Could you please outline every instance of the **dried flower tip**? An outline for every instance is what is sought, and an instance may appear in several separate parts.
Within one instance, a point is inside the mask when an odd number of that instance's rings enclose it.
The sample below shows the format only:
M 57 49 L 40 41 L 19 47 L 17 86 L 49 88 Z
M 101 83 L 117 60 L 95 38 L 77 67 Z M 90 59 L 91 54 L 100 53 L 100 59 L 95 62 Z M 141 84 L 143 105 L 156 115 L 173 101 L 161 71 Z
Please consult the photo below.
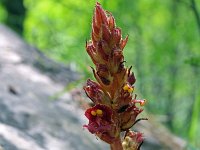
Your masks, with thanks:
M 142 100 L 134 100 L 134 103 L 140 103 L 140 106 L 144 106 L 146 103 L 146 99 Z
M 128 91 L 128 93 L 132 93 L 134 90 L 134 88 L 128 84 L 124 85 L 123 89 L 124 91 Z
M 145 99 L 140 102 L 140 106 L 144 106 L 146 104 L 146 100 Z

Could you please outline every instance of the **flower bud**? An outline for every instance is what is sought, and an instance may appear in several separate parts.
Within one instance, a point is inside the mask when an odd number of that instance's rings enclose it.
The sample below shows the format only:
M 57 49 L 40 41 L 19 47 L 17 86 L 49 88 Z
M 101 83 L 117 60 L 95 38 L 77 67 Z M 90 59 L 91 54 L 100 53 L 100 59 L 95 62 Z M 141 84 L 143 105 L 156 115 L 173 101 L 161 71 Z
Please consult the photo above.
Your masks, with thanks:
M 115 45 L 120 43 L 121 37 L 121 29 L 117 28 L 113 29 L 112 34 L 112 36 L 113 40 L 112 38 L 112 44 Z
M 113 14 L 109 14 L 108 18 L 107 19 L 108 25 L 110 30 L 112 31 L 114 29 L 115 25 L 115 20 L 113 16 L 111 15 Z
M 96 24 L 99 28 L 102 24 L 108 25 L 107 20 L 106 12 L 103 10 L 100 4 L 100 3 L 97 2 L 96 4 L 95 11 L 95 18 Z
M 133 72 L 128 76 L 128 82 L 131 86 L 132 85 L 136 82 L 136 79 Z
M 126 130 L 132 127 L 134 124 L 136 120 L 136 118 L 138 115 L 140 113 L 144 110 L 140 109 L 133 105 L 133 106 L 128 107 L 121 115 L 122 121 L 121 119 L 122 124 L 121 128 L 122 130 Z
M 108 42 L 109 43 L 111 36 L 111 34 L 109 30 L 108 26 L 104 25 L 102 25 L 102 38 L 103 40 Z
M 96 51 L 92 43 L 91 42 L 87 43 L 89 42 L 86 42 L 86 50 L 89 55 L 91 58 L 94 64 L 96 64 L 98 60 L 96 54 L 96 52 L 94 51 Z
M 128 40 L 128 36 L 126 36 L 126 37 L 123 41 L 123 38 L 120 43 L 120 47 L 122 51 L 126 45 L 126 44 Z
M 110 74 L 106 65 L 102 64 L 97 64 L 97 72 L 96 73 L 100 79 L 103 84 L 108 85 L 109 85 L 112 79 L 111 75 Z
M 97 48 L 96 46 L 97 52 L 99 57 L 102 58 L 103 61 L 101 63 L 108 61 L 109 55 L 108 56 L 103 48 L 101 40 L 99 43 L 98 41 Z
M 100 85 L 97 83 L 89 79 L 87 81 L 87 85 L 82 88 L 85 90 L 85 91 L 88 97 L 96 104 L 103 104 L 110 105 L 110 100 L 108 95 L 105 94 L 107 93 L 104 93 Z
M 138 132 L 128 131 L 128 134 L 127 132 L 126 136 L 123 141 L 123 150 L 139 150 L 142 143 L 144 139 L 142 133 Z

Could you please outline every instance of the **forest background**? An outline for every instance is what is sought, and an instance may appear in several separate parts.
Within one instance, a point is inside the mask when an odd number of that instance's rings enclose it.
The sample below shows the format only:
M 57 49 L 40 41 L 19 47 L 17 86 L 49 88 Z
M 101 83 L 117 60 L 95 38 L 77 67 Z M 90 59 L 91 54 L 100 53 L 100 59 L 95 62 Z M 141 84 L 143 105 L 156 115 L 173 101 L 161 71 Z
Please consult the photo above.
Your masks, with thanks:
M 116 19 L 117 26 L 121 27 L 124 37 L 128 34 L 129 40 L 124 52 L 127 66 L 132 66 L 137 78 L 136 91 L 141 98 L 148 98 L 148 103 L 145 109 L 154 116 L 158 120 L 168 127 L 170 131 L 188 141 L 193 149 L 200 147 L 199 139 L 200 139 L 200 49 L 200 0 L 99 0 L 103 7 L 113 13 Z M 85 79 L 91 76 L 91 71 L 89 67 L 92 63 L 85 51 L 85 41 L 90 38 L 92 13 L 96 0 L 6 0 L 0 0 L 0 22 L 4 23 L 12 28 L 28 41 L 31 44 L 37 47 L 50 57 L 69 66 L 83 75 L 80 81 L 83 85 Z

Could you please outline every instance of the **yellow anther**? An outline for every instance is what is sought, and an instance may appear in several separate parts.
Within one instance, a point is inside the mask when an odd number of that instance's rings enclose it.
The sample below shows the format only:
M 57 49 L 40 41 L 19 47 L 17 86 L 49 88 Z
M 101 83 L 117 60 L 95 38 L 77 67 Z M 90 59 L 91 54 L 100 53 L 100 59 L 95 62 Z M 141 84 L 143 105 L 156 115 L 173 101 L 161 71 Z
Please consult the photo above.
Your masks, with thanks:
M 127 84 L 125 86 L 124 84 L 123 90 L 125 91 L 129 91 L 127 92 L 132 93 L 134 89 L 134 88 Z
M 144 98 L 144 100 L 140 102 L 140 106 L 144 106 L 146 104 L 146 100 Z
M 133 92 L 134 88 L 130 87 L 129 86 L 128 92 L 131 93 Z
M 94 111 L 91 111 L 91 113 L 94 117 L 95 116 L 98 114 Z
M 96 112 L 97 115 L 102 115 L 103 113 L 103 111 L 99 109 L 97 109 Z
M 126 91 L 130 88 L 129 87 L 126 83 L 126 85 L 124 85 L 123 90 Z

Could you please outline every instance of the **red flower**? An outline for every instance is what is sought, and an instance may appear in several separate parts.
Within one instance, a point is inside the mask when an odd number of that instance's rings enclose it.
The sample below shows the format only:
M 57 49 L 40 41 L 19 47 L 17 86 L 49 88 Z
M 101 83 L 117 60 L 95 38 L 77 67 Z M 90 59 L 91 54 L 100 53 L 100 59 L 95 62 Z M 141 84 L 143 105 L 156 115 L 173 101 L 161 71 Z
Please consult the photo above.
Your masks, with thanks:
M 116 133 L 116 128 L 113 123 L 112 117 L 113 111 L 112 113 L 112 109 L 105 105 L 98 104 L 93 107 L 90 108 L 86 110 L 85 115 L 89 120 L 89 121 L 88 125 L 84 125 L 83 127 L 85 127 L 93 134 L 95 134 L 101 139 L 108 143 L 112 143 L 115 139 Z
M 112 114 L 112 108 L 111 110 L 108 106 L 99 104 L 98 105 L 94 105 L 96 106 L 90 108 L 86 110 L 85 115 L 89 120 L 89 124 L 84 126 L 85 127 L 87 127 L 90 132 L 93 133 L 102 132 L 106 132 L 110 130 L 112 122 L 111 118 Z

